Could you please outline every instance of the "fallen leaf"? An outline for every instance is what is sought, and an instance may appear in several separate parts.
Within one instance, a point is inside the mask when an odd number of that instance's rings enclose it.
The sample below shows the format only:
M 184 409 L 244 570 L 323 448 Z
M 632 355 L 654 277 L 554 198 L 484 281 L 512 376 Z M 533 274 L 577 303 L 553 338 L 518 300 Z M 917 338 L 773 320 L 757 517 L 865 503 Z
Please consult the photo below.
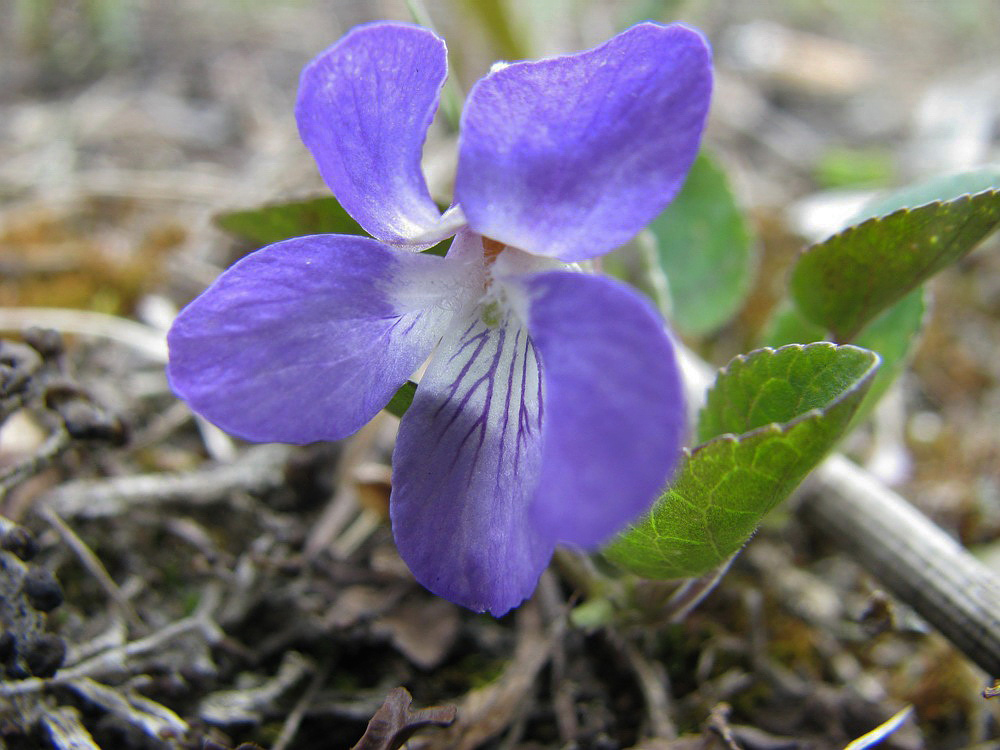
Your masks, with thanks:
M 429 726 L 450 726 L 455 720 L 457 711 L 454 706 L 431 707 L 415 711 L 411 711 L 412 697 L 404 687 L 398 687 L 391 691 L 383 704 L 375 713 L 369 723 L 365 733 L 352 750 L 398 750 L 416 731 Z
M 456 608 L 450 603 L 440 599 L 405 602 L 375 622 L 374 627 L 375 632 L 387 635 L 395 648 L 420 668 L 428 670 L 435 668 L 444 660 L 454 644 L 459 632 L 460 622 Z

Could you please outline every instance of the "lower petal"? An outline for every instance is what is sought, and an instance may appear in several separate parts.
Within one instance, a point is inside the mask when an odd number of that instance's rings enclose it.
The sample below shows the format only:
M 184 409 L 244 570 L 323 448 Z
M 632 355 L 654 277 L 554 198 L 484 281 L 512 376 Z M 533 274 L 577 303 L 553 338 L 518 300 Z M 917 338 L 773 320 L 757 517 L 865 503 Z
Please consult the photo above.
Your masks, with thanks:
M 524 328 L 512 317 L 489 324 L 476 315 L 458 316 L 443 340 L 417 390 L 415 400 L 402 421 L 395 449 L 391 511 L 394 534 L 400 553 L 419 582 L 438 595 L 477 611 L 488 611 L 498 617 L 530 596 L 553 551 L 553 539 L 537 531 L 528 513 L 540 471 L 540 436 L 543 395 L 537 356 Z
M 555 540 L 592 548 L 602 543 L 648 509 L 666 483 L 680 455 L 685 429 L 685 411 L 681 382 L 672 347 L 657 313 L 635 291 L 611 279 L 555 270 L 516 278 L 509 282 L 525 291 L 528 331 L 542 363 L 546 397 L 540 474 L 530 520 L 537 532 Z
M 445 259 L 392 249 L 367 238 L 330 235 L 295 238 L 263 248 L 239 261 L 179 314 L 168 335 L 170 355 L 168 373 L 173 389 L 192 409 L 229 432 L 249 440 L 300 443 L 344 438 L 368 422 L 428 355 L 452 316 L 438 304 L 458 281 L 448 279 L 453 265 Z

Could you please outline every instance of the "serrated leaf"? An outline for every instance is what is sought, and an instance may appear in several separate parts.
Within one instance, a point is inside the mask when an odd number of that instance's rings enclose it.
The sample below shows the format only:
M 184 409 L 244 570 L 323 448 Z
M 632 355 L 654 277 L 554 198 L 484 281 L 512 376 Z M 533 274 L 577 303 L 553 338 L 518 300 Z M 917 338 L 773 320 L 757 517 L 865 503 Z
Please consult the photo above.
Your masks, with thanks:
M 687 455 L 674 480 L 647 517 L 626 530 L 604 552 L 611 560 L 634 573 L 651 578 L 677 578 L 701 575 L 727 559 L 749 539 L 765 514 L 790 494 L 812 468 L 817 465 L 842 436 L 872 382 L 878 367 L 878 355 L 857 347 L 820 343 L 759 350 L 737 358 L 720 374 L 709 396 L 698 425 L 698 435 L 709 439 Z
M 656 241 L 659 262 L 667 278 L 670 292 L 672 321 L 681 332 L 691 335 L 705 335 L 728 321 L 737 310 L 749 288 L 753 263 L 751 233 L 730 189 L 724 171 L 709 157 L 702 152 L 696 159 L 679 194 L 663 213 L 649 227 Z
M 852 346 L 837 346 L 824 341 L 812 344 L 784 346 L 778 349 L 764 349 L 736 358 L 722 371 L 708 394 L 697 424 L 698 440 L 703 443 L 723 434 L 744 434 L 771 424 L 788 424 L 811 411 L 835 407 L 845 395 L 854 395 L 853 386 L 858 380 L 873 373 L 878 361 L 871 352 Z
M 263 206 L 259 208 L 222 213 L 215 217 L 216 224 L 225 231 L 256 244 L 265 245 L 293 237 L 317 234 L 347 234 L 368 236 L 358 224 L 341 206 L 333 196 Z
M 807 249 L 795 264 L 789 288 L 793 299 L 806 318 L 831 330 L 838 342 L 851 341 L 870 320 L 946 266 L 969 252 L 1000 224 L 1000 191 L 991 190 L 942 203 L 937 202 L 911 209 L 903 209 L 884 217 L 867 220 Z
M 856 337 L 855 344 L 878 354 L 881 360 L 879 371 L 855 417 L 855 423 L 867 415 L 903 370 L 908 362 L 922 327 L 926 310 L 925 291 L 922 287 L 913 291 L 872 320 Z M 762 346 L 777 347 L 792 343 L 815 342 L 826 339 L 823 328 L 805 319 L 797 308 L 790 304 L 785 304 L 778 309 L 768 324 L 760 342 Z
M 1000 165 L 970 171 L 936 177 L 927 181 L 881 196 L 866 205 L 852 220 L 852 225 L 870 218 L 884 216 L 900 209 L 920 206 L 936 201 L 950 201 L 967 194 L 976 194 L 984 191 L 1000 189 Z
M 826 340 L 827 332 L 823 327 L 806 319 L 801 312 L 791 301 L 786 299 L 773 310 L 770 317 L 759 336 L 758 343 L 761 347 L 768 347 L 775 348 L 789 344 L 797 343 L 802 344 Z

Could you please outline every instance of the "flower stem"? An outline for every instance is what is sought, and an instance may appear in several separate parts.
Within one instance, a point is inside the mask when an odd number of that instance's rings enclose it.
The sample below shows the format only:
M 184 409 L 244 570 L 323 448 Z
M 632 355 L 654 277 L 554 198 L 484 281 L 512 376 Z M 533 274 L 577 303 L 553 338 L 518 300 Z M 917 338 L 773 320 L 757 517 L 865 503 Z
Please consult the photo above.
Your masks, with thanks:
M 450 132 L 458 132 L 464 95 L 459 86 L 453 67 L 449 60 L 448 67 L 448 77 L 441 92 L 440 109 Z M 419 25 L 438 33 L 429 12 L 422 0 L 406 0 L 406 4 L 412 18 Z

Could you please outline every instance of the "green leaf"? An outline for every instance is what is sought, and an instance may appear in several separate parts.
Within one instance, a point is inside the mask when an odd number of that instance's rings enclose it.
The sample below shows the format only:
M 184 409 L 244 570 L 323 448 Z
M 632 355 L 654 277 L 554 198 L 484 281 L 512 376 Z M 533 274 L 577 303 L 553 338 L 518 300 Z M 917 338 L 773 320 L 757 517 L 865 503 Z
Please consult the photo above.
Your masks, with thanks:
M 759 336 L 758 342 L 759 346 L 775 348 L 790 344 L 802 344 L 827 340 L 827 332 L 823 327 L 807 320 L 798 309 L 790 300 L 785 299 L 775 308 Z
M 705 335 L 728 321 L 737 310 L 750 286 L 753 262 L 751 234 L 720 167 L 702 152 L 695 161 L 681 191 L 670 205 L 650 226 L 656 241 L 659 262 L 667 277 L 672 302 L 671 319 L 680 331 L 689 335 Z
M 894 170 L 894 159 L 891 151 L 880 148 L 864 148 L 860 149 L 837 147 L 832 147 L 822 154 L 816 167 L 816 178 L 819 185 L 825 188 L 834 188 L 857 187 L 867 185 L 884 185 L 891 181 Z
M 909 362 L 925 319 L 927 294 L 924 287 L 920 287 L 880 314 L 863 329 L 854 342 L 858 346 L 877 352 L 881 360 L 881 366 L 854 420 L 855 425 L 867 415 L 903 371 Z
M 265 206 L 260 208 L 223 213 L 216 216 L 215 221 L 220 228 L 241 238 L 260 245 L 270 244 L 293 237 L 315 234 L 347 234 L 367 236 L 366 232 L 357 223 L 341 206 L 335 198 L 331 196 Z
M 520 40 L 520 35 L 516 32 L 510 16 L 507 4 L 501 0 L 465 0 L 461 4 L 475 17 L 496 46 L 501 55 L 508 60 L 520 60 L 529 57 Z
M 942 176 L 882 196 L 867 204 L 851 223 L 855 224 L 869 218 L 884 216 L 900 209 L 920 206 L 936 201 L 949 201 L 967 194 L 976 194 L 984 191 L 1000 189 L 1000 167 L 991 167 L 977 170 Z
M 926 291 L 921 286 L 881 313 L 864 328 L 854 341 L 856 345 L 873 351 L 879 355 L 882 364 L 854 420 L 855 424 L 867 415 L 905 368 L 922 327 L 926 310 Z M 761 345 L 775 347 L 796 343 L 816 342 L 827 338 L 823 328 L 805 319 L 797 308 L 787 302 L 778 309 L 769 322 L 761 338 Z
M 807 319 L 832 331 L 837 342 L 850 341 L 876 315 L 900 299 L 934 274 L 970 251 L 1000 224 L 1000 191 L 990 190 L 971 196 L 963 196 L 952 201 L 932 203 L 912 209 L 903 209 L 884 217 L 869 219 L 808 248 L 798 260 L 793 270 L 790 285 L 792 297 Z
M 765 514 L 788 495 L 840 439 L 873 380 L 879 361 L 876 354 L 851 345 L 839 346 L 824 342 L 759 350 L 735 359 L 721 372 L 709 395 L 698 425 L 699 438 L 707 440 L 687 455 L 672 483 L 648 515 L 614 540 L 604 552 L 612 561 L 633 572 L 649 578 L 675 578 L 701 575 L 725 560 L 748 540 Z
M 412 381 L 407 381 L 403 386 L 399 388 L 390 401 L 384 408 L 387 411 L 397 417 L 401 418 L 412 404 L 417 388 L 417 384 Z
M 216 216 L 215 221 L 220 228 L 236 236 L 258 245 L 266 245 L 290 238 L 315 234 L 343 234 L 369 237 L 366 231 L 346 212 L 335 198 L 331 196 L 271 205 L 253 209 L 223 213 Z M 446 255 L 453 238 L 448 238 L 422 252 L 440 256 Z

